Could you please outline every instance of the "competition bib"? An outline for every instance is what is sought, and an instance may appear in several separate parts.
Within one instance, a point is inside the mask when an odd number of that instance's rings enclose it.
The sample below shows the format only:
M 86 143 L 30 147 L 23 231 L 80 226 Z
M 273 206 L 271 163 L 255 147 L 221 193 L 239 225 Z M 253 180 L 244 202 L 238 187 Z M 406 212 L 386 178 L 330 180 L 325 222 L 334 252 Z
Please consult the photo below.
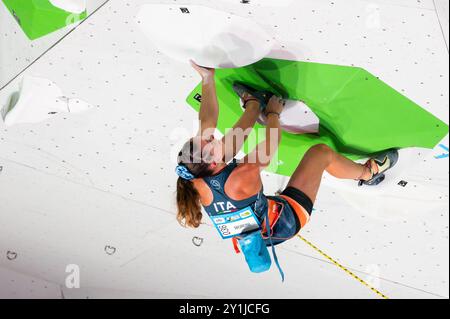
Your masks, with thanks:
M 210 217 L 214 225 L 223 239 L 227 239 L 235 237 L 248 232 L 260 229 L 260 223 L 257 217 L 250 206 L 241 210 L 233 212 L 226 212 Z

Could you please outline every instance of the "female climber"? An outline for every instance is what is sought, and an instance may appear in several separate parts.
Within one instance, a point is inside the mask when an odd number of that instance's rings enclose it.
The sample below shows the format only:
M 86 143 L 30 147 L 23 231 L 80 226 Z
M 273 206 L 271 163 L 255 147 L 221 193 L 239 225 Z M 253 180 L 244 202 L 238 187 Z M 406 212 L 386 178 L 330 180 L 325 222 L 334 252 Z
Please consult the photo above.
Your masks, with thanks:
M 290 179 L 286 189 L 277 196 L 264 196 L 261 175 L 262 170 L 268 166 L 276 151 L 281 139 L 280 115 L 283 110 L 284 103 L 282 99 L 267 92 L 260 92 L 242 84 L 235 84 L 234 89 L 243 101 L 245 110 L 242 116 L 232 129 L 220 140 L 213 136 L 218 121 L 219 109 L 215 85 L 215 70 L 198 66 L 191 60 L 192 66 L 202 77 L 202 96 L 199 114 L 200 128 L 198 134 L 185 143 L 178 155 L 178 164 L 176 171 L 178 175 L 177 188 L 178 222 L 184 226 L 198 228 L 202 221 L 202 206 L 215 223 L 223 238 L 232 238 L 259 226 L 266 239 L 269 233 L 266 229 L 270 226 L 273 245 L 279 244 L 295 236 L 310 218 L 324 171 L 340 179 L 351 179 L 359 181 L 360 185 L 377 185 L 384 177 L 384 173 L 397 163 L 398 155 L 397 150 L 389 150 L 380 155 L 370 159 L 364 164 L 356 163 L 341 155 L 325 144 L 319 144 L 310 148 L 304 156 Z M 243 145 L 261 112 L 267 117 L 266 139 L 240 161 L 234 158 Z M 234 221 L 236 224 L 229 227 L 218 227 L 222 223 L 232 223 L 237 217 L 219 218 L 230 213 L 242 210 L 248 207 L 255 213 L 257 221 L 244 224 Z M 269 216 L 269 224 L 263 221 Z

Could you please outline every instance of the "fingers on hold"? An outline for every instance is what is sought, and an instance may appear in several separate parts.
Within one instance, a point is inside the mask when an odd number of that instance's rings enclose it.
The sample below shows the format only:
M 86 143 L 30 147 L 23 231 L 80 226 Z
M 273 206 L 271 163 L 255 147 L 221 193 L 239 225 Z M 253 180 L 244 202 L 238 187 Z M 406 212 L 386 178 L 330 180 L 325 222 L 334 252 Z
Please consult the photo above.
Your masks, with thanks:
M 277 101 L 284 106 L 286 103 L 286 101 L 282 98 L 284 97 L 278 96 L 276 96 Z

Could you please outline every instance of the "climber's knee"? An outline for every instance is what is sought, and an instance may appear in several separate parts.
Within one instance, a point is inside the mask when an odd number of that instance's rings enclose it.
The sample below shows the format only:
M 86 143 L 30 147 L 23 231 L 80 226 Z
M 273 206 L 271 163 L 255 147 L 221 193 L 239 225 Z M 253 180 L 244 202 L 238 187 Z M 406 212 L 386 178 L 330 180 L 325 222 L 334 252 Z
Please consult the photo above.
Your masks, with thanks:
M 325 163 L 326 166 L 330 163 L 332 162 L 334 154 L 335 153 L 332 148 L 325 144 L 322 143 L 320 144 L 315 145 L 308 150 L 309 156 L 315 158 L 321 162 Z

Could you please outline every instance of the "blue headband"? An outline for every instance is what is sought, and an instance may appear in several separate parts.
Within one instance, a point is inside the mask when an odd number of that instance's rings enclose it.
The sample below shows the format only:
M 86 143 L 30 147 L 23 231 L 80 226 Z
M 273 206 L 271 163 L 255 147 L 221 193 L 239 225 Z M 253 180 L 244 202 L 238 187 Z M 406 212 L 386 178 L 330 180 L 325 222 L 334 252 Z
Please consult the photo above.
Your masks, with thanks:
M 190 181 L 194 179 L 195 179 L 195 177 L 184 164 L 179 164 L 176 168 L 175 172 L 176 170 L 177 175 L 183 179 Z

